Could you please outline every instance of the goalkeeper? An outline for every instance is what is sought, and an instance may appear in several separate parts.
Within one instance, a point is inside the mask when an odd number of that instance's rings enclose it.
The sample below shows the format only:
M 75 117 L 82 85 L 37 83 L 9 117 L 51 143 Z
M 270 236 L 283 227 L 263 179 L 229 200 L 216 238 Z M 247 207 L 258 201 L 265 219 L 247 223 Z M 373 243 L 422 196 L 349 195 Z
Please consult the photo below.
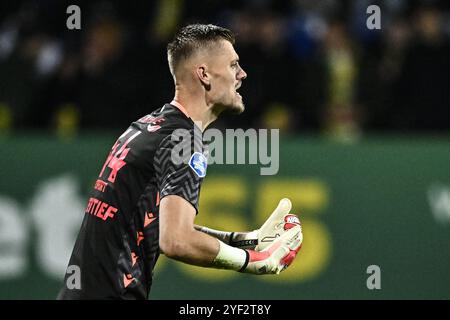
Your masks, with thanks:
M 217 26 L 196 24 L 183 27 L 168 46 L 168 57 L 169 67 L 175 83 L 175 95 L 172 101 L 135 122 L 119 137 L 108 155 L 91 192 L 80 231 L 75 244 L 59 299 L 147 299 L 150 291 L 154 267 L 161 251 L 170 258 L 198 266 L 226 269 L 253 274 L 278 274 L 292 263 L 302 243 L 302 231 L 297 216 L 288 214 L 291 208 L 289 199 L 282 199 L 262 228 L 246 233 L 229 233 L 195 225 L 201 183 L 206 175 L 207 162 L 201 137 L 194 132 L 202 131 L 224 111 L 239 113 L 245 111 L 242 97 L 237 91 L 247 75 L 240 65 L 238 56 L 234 49 L 234 36 L 231 31 Z M 180 161 L 175 156 L 180 139 L 189 135 L 189 156 Z M 80 270 L 80 284 L 75 285 L 70 271 L 74 265 Z

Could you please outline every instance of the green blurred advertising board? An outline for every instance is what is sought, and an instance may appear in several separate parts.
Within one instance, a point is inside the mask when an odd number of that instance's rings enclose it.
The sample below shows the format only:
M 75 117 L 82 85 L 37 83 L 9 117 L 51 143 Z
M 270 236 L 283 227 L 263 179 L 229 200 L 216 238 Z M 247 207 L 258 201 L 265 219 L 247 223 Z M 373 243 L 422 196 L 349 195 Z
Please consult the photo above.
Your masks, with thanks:
M 198 223 L 221 229 L 241 231 L 257 228 L 270 213 L 282 197 L 289 197 L 293 203 L 293 213 L 300 214 L 304 232 L 303 248 L 293 266 L 279 276 L 253 276 L 228 271 L 199 268 L 171 261 L 162 256 L 155 273 L 150 299 L 450 299 L 450 141 L 445 139 L 390 138 L 367 139 L 353 145 L 334 144 L 318 139 L 303 139 L 285 138 L 280 141 L 280 169 L 276 176 L 261 176 L 259 165 L 210 165 L 201 193 Z M 35 135 L 3 138 L 0 143 L 0 299 L 54 299 L 58 292 L 87 201 L 87 194 L 94 182 L 115 139 L 113 135 L 88 135 L 65 141 Z M 378 289 L 372 285 L 378 280 Z

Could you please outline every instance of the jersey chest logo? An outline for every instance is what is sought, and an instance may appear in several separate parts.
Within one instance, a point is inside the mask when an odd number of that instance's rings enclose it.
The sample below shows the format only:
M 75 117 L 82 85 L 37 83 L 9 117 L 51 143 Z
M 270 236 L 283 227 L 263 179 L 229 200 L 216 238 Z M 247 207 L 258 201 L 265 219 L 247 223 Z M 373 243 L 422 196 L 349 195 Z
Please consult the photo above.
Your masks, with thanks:
M 191 157 L 189 161 L 189 165 L 191 168 L 196 174 L 198 176 L 203 179 L 206 175 L 207 164 L 207 160 L 205 156 L 202 153 L 198 152 L 194 152 Z

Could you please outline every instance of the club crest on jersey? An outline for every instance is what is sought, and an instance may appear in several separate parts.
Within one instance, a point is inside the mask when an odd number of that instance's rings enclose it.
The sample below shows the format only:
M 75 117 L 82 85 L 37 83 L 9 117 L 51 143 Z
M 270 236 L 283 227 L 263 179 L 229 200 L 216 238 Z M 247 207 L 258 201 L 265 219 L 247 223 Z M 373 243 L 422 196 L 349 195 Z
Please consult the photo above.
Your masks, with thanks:
M 194 152 L 191 157 L 189 161 L 189 165 L 193 170 L 200 178 L 204 178 L 206 175 L 207 164 L 207 160 L 205 156 L 202 153 L 198 152 Z

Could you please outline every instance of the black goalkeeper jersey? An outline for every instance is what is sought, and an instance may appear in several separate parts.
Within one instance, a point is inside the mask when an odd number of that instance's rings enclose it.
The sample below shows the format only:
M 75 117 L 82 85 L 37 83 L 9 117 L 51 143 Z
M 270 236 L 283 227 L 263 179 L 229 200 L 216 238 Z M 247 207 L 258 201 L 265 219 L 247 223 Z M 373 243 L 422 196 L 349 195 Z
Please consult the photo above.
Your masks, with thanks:
M 69 262 L 68 270 L 74 270 L 74 265 L 80 272 L 80 282 L 78 286 L 72 284 L 71 273 L 67 272 L 64 281 L 64 285 L 57 299 L 147 299 L 152 282 L 152 273 L 159 255 L 159 202 L 165 195 L 178 195 L 189 201 L 198 213 L 198 202 L 201 183 L 206 173 L 206 163 L 200 130 L 182 110 L 171 104 L 166 104 L 161 108 L 135 122 L 120 136 L 111 149 L 90 194 L 85 211 L 84 219 Z M 183 142 L 185 148 L 180 148 Z

